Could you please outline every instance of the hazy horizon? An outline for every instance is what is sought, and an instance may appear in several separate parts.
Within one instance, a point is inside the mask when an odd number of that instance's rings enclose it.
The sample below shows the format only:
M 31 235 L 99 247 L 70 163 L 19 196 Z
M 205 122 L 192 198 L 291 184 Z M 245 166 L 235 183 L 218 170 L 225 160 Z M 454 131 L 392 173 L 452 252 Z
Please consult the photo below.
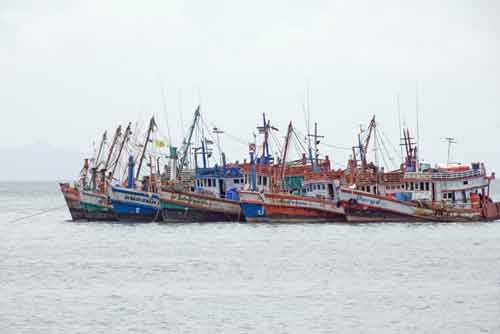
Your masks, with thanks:
M 355 143 L 357 130 L 375 114 L 381 127 L 398 151 L 398 115 L 395 95 L 400 94 L 402 122 L 416 132 L 416 86 L 418 82 L 419 127 L 422 157 L 433 164 L 446 161 L 447 146 L 442 137 L 455 137 L 459 143 L 452 148 L 452 161 L 484 161 L 489 171 L 500 171 L 500 157 L 495 137 L 500 129 L 500 21 L 500 4 L 495 1 L 445 1 L 437 4 L 433 1 L 408 2 L 403 6 L 400 1 L 312 1 L 305 3 L 297 1 L 251 2 L 218 1 L 212 2 L 182 1 L 137 3 L 117 1 L 71 1 L 49 0 L 42 3 L 26 0 L 7 0 L 0 3 L 0 107 L 2 111 L 2 124 L 0 133 L 1 179 L 6 175 L 37 179 L 52 174 L 77 175 L 83 159 L 104 130 L 112 132 L 116 125 L 138 120 L 143 124 L 154 113 L 164 134 L 171 133 L 173 145 L 178 145 L 198 102 L 206 120 L 227 132 L 220 138 L 230 160 L 240 160 L 247 156 L 246 143 L 250 141 L 264 111 L 284 136 L 289 119 L 304 133 L 305 123 L 302 105 L 309 86 L 311 122 L 317 121 L 325 144 L 320 150 L 332 158 L 335 167 L 343 166 L 351 152 L 331 146 L 350 147 Z M 32 165 L 44 157 L 36 154 L 36 142 L 51 146 L 39 170 Z M 162 99 L 162 86 L 166 96 L 166 114 Z

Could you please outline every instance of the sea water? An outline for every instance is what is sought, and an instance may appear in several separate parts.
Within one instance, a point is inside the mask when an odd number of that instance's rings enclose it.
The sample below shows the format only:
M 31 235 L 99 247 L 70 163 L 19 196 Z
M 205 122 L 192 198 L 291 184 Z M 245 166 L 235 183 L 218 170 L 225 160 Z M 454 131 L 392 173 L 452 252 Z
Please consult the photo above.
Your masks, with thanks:
M 211 224 L 133 224 L 72 222 L 56 183 L 0 183 L 0 333 L 315 333 L 500 333 L 500 223 L 450 224 L 284 224 L 215 223 Z

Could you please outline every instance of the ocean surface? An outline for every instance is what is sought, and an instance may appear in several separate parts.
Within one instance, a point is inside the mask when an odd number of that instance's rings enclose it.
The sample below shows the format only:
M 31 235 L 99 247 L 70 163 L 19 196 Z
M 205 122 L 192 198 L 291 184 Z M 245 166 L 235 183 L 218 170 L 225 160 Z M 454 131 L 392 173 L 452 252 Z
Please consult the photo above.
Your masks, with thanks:
M 208 224 L 158 224 L 72 223 L 56 182 L 48 183 L 0 183 L 0 333 L 325 333 L 500 333 L 500 223 L 458 224 L 298 224 L 294 225 Z

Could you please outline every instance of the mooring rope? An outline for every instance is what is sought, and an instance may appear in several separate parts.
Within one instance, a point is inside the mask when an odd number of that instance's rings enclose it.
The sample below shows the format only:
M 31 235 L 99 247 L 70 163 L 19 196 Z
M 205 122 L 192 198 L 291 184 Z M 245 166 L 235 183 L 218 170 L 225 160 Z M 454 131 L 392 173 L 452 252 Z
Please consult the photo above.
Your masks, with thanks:
M 14 219 L 15 220 L 8 221 L 8 223 L 12 223 L 17 222 L 23 220 L 41 215 L 49 212 L 59 210 L 67 207 L 65 206 L 67 205 L 63 206 L 52 208 L 38 212 L 34 214 L 29 215 Z

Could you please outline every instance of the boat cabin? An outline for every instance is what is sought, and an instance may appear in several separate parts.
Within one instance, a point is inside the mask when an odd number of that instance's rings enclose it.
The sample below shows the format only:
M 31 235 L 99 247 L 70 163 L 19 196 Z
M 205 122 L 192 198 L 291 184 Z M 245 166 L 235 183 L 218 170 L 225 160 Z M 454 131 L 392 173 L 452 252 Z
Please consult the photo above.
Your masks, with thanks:
M 235 191 L 242 189 L 244 185 L 244 177 L 241 169 L 237 166 L 229 166 L 223 167 L 215 165 L 217 166 L 204 168 L 197 168 L 195 176 L 195 192 L 207 193 L 219 198 L 227 198 L 228 192 Z

